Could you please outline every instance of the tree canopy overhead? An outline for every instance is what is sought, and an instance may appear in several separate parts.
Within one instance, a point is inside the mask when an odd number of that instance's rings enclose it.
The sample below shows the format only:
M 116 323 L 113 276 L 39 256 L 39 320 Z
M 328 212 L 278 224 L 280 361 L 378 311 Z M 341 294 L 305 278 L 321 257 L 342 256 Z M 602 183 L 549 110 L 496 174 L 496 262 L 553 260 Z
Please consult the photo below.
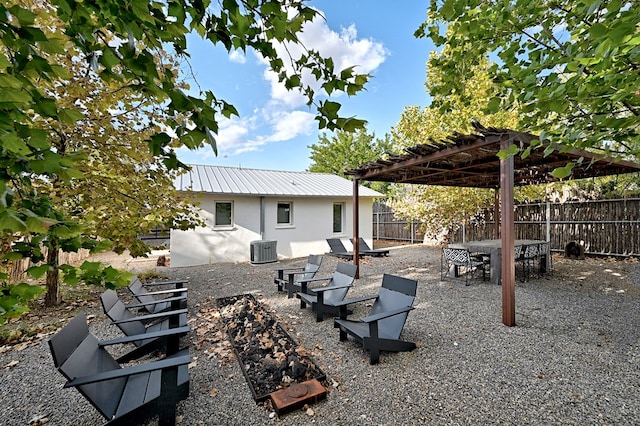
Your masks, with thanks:
M 460 80 L 473 71 L 472 65 L 488 54 L 495 61 L 489 73 L 501 92 L 488 103 L 487 111 L 492 113 L 518 103 L 521 109 L 520 124 L 526 130 L 539 133 L 542 140 L 550 140 L 578 148 L 596 148 L 612 155 L 637 156 L 640 151 L 640 93 L 638 83 L 640 79 L 640 2 L 619 0 L 543 0 L 535 2 L 524 0 L 431 0 L 427 20 L 416 32 L 416 36 L 431 38 L 437 46 L 446 46 L 450 53 L 431 64 L 443 70 L 443 80 L 435 95 L 446 96 L 458 90 Z
M 158 1 L 136 0 L 7 0 L 0 5 L 0 235 L 4 249 L 1 262 L 29 258 L 35 263 L 44 261 L 42 247 L 48 247 L 50 253 L 88 248 L 94 250 L 109 248 L 112 243 L 95 239 L 102 212 L 85 216 L 72 209 L 89 202 L 90 197 L 61 199 L 86 184 L 89 177 L 117 181 L 125 168 L 105 176 L 109 160 L 131 163 L 162 161 L 166 171 L 183 167 L 173 151 L 181 145 L 194 150 L 208 143 L 215 151 L 219 117 L 238 115 L 233 105 L 207 89 L 191 96 L 180 82 L 177 69 L 164 59 L 163 50 L 168 46 L 176 56 L 189 57 L 188 35 L 194 33 L 228 51 L 252 49 L 266 60 L 288 90 L 299 90 L 306 98 L 308 105 L 316 110 L 319 128 L 352 130 L 364 126 L 364 121 L 340 115 L 340 104 L 327 98 L 338 91 L 353 95 L 363 88 L 369 76 L 355 73 L 354 68 L 335 69 L 332 59 L 302 45 L 298 36 L 306 24 L 320 15 L 303 0 L 226 0 L 216 3 L 209 0 L 180 0 Z M 133 104 L 149 114 L 132 125 L 131 132 L 141 132 L 131 153 L 146 143 L 151 159 L 98 152 L 109 148 L 104 145 L 79 142 L 89 137 L 85 126 L 91 127 L 93 142 L 101 138 L 110 143 L 123 139 L 122 121 L 109 121 L 109 112 L 117 113 Z M 7 283 L 8 275 L 0 271 L 0 323 L 6 315 L 19 315 L 24 309 L 24 302 L 35 295 L 35 289 Z M 92 100 L 84 99 L 84 91 L 66 85 L 84 71 L 86 76 L 97 79 L 86 89 L 109 90 L 125 92 L 128 99 L 112 109 L 103 102 L 98 113 L 95 103 L 101 95 L 91 92 Z M 70 280 L 112 285 L 126 281 L 125 277 L 111 270 L 87 264 L 84 269 L 65 268 L 64 273 Z M 56 268 L 54 258 L 28 270 L 35 279 Z M 146 179 L 157 179 L 160 168 L 134 165 L 125 170 L 146 171 Z M 132 217 L 149 223 L 158 219 L 139 215 L 140 209 Z M 156 120 L 153 109 L 162 109 L 161 121 Z M 278 47 L 292 46 L 282 58 Z M 122 184 L 120 190 L 131 191 L 131 187 Z

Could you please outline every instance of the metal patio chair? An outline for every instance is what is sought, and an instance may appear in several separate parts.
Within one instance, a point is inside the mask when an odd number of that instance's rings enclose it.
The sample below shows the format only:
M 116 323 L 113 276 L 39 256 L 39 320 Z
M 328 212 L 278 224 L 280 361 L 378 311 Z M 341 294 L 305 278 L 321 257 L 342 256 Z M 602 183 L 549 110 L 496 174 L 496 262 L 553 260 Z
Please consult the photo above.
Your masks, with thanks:
M 481 271 L 482 273 L 483 281 L 486 277 L 487 263 L 482 260 L 472 257 L 468 249 L 462 248 L 443 247 L 441 259 L 441 279 L 444 280 L 448 278 L 459 279 L 464 275 L 465 285 L 469 286 L 469 278 L 476 272 Z

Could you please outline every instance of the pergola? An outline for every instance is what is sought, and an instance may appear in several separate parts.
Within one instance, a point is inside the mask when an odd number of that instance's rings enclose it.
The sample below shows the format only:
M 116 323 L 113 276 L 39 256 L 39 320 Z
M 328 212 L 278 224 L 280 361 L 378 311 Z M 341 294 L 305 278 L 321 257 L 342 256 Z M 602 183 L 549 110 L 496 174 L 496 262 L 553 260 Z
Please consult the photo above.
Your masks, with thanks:
M 533 149 L 525 159 L 518 155 L 500 159 L 497 154 L 501 150 L 507 151 L 513 143 L 522 149 L 527 149 L 538 136 L 506 129 L 486 128 L 474 123 L 476 133 L 468 135 L 456 134 L 444 141 L 417 145 L 406 149 L 404 154 L 377 160 L 346 172 L 353 177 L 354 217 L 354 242 L 359 239 L 359 225 L 358 186 L 361 181 L 380 181 L 398 183 L 467 187 L 495 189 L 495 218 L 500 217 L 500 224 L 496 223 L 493 237 L 501 239 L 503 324 L 515 327 L 514 195 L 514 186 L 542 184 L 557 181 L 550 172 L 571 162 L 575 164 L 568 179 L 578 179 L 636 172 L 640 171 L 640 165 L 625 161 L 616 161 L 610 158 L 590 152 L 557 146 L 553 150 Z M 354 244 L 354 264 L 359 265 L 358 245 Z

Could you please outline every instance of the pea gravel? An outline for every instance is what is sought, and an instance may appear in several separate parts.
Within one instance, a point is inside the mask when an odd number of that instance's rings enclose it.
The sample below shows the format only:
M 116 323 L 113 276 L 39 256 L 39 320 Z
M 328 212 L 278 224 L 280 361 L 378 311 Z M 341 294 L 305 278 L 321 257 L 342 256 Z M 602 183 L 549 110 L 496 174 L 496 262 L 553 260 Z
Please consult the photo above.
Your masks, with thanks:
M 360 278 L 348 295 L 355 296 L 375 293 L 385 272 L 419 280 L 418 296 L 403 333 L 403 338 L 417 343 L 418 349 L 407 353 L 382 353 L 379 365 L 370 366 L 364 350 L 352 340 L 341 342 L 330 318 L 318 324 L 308 309 L 300 310 L 298 300 L 277 292 L 273 279 L 275 267 L 304 265 L 304 259 L 283 260 L 276 264 L 219 264 L 187 268 L 156 268 L 166 278 L 189 278 L 189 307 L 193 330 L 186 339 L 192 341 L 191 395 L 177 407 L 181 425 L 392 425 L 415 424 L 442 425 L 492 424 L 547 425 L 640 425 L 640 275 L 636 262 L 602 259 L 570 260 L 555 256 L 552 275 L 516 284 L 516 328 L 502 325 L 501 287 L 477 280 L 467 287 L 458 282 L 440 281 L 439 248 L 427 245 L 394 247 L 387 258 L 364 258 Z M 202 343 L 198 313 L 206 312 L 216 298 L 244 293 L 253 293 L 271 308 L 298 343 L 312 352 L 313 359 L 327 374 L 328 399 L 278 418 L 268 406 L 255 404 L 237 362 L 221 354 L 209 355 L 213 342 Z M 102 425 L 103 417 L 75 390 L 62 388 L 64 380 L 54 367 L 45 338 L 38 343 L 0 352 L 0 399 L 2 406 L 1 425 Z M 93 316 L 89 329 L 100 338 L 118 337 L 118 331 L 103 315 L 97 302 L 85 309 Z M 326 255 L 318 275 L 331 275 L 338 260 Z M 357 306 L 353 316 L 366 316 L 369 306 Z

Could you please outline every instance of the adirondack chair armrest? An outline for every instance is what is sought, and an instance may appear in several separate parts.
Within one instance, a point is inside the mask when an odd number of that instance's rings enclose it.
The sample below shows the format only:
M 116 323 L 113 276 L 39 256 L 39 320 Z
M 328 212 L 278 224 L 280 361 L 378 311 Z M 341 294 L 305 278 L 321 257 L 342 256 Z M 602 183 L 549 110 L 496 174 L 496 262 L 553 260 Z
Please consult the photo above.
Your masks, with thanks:
M 339 302 L 334 303 L 336 304 L 331 304 L 331 306 L 347 306 L 353 303 L 358 303 L 366 301 L 373 300 L 378 298 L 378 295 L 368 295 L 370 296 L 365 296 L 357 298 L 353 298 L 345 299 Z
M 314 278 L 302 279 L 298 280 L 298 283 L 307 283 L 311 282 L 320 281 L 330 280 L 332 277 L 330 276 L 328 277 L 318 277 Z
M 156 295 L 175 294 L 179 293 L 183 294 L 188 292 L 188 288 L 181 287 L 181 288 L 172 289 L 160 290 L 153 291 L 141 293 L 137 293 L 140 295 L 152 295 L 150 296 Z
M 283 272 L 292 271 L 299 271 L 304 270 L 304 267 L 285 267 L 281 268 L 276 268 L 273 270 L 277 272 L 281 271 Z
M 183 301 L 187 299 L 187 295 L 182 295 L 180 296 L 172 297 L 168 298 L 160 299 L 152 301 L 129 304 L 125 305 L 128 308 L 134 308 L 146 306 L 150 305 L 154 305 L 167 302 L 179 301 Z
M 152 314 L 140 316 L 136 316 L 132 318 L 114 321 L 112 322 L 115 324 L 129 322 L 140 321 L 144 321 L 153 319 L 179 315 L 187 313 L 187 309 L 177 309 L 179 310 L 168 311 L 156 314 Z
M 352 284 L 344 284 L 342 285 L 333 285 L 324 287 L 320 287 L 309 289 L 309 290 L 313 292 L 320 293 L 331 290 L 346 288 L 348 288 L 352 287 Z
M 180 351 L 180 356 L 170 357 L 157 361 L 109 371 L 102 372 L 97 374 L 75 378 L 66 382 L 63 388 L 75 387 L 86 384 L 95 383 L 122 377 L 128 377 L 137 374 L 150 372 L 190 364 L 191 358 L 188 353 L 183 355 Z
M 118 338 L 100 341 L 99 340 L 98 345 L 102 347 L 120 344 L 149 339 L 152 339 L 161 337 L 165 337 L 187 333 L 191 330 L 189 326 L 182 326 L 184 327 L 173 328 L 151 332 L 144 334 L 140 335 L 136 335 L 126 336 Z
M 189 283 L 189 280 L 167 280 L 165 281 L 156 281 L 143 283 L 143 286 L 148 286 L 169 285 L 174 284 L 178 285 L 176 287 L 181 289 L 183 284 Z
M 415 308 L 411 306 L 405 307 L 383 312 L 376 314 L 367 316 L 360 319 L 362 322 L 369 323 L 378 321 L 382 319 L 404 313 L 409 311 L 415 309 Z

